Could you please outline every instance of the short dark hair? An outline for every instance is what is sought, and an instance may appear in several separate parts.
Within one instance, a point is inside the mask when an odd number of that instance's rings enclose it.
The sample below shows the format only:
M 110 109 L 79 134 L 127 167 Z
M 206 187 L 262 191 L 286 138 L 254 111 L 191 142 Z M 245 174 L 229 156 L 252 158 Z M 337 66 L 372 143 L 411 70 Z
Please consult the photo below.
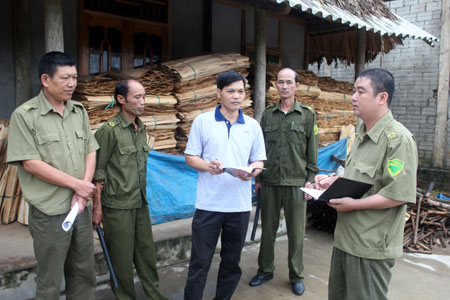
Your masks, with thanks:
M 43 74 L 47 74 L 48 76 L 53 77 L 56 72 L 58 66 L 75 66 L 75 60 L 69 55 L 65 53 L 57 51 L 53 51 L 47 53 L 42 56 L 40 60 L 38 69 L 39 73 L 39 81 Z
M 237 81 L 243 81 L 244 87 L 245 89 L 246 83 L 245 78 L 240 74 L 234 70 L 230 70 L 219 74 L 216 80 L 217 87 L 220 91 L 221 90 L 225 87 Z
M 395 89 L 395 85 L 394 76 L 388 71 L 384 69 L 380 68 L 369 69 L 365 70 L 358 74 L 358 78 L 362 77 L 370 79 L 371 86 L 374 91 L 375 96 L 385 91 L 388 95 L 388 107 L 390 107 L 394 93 Z
M 121 106 L 121 105 L 118 100 L 118 95 L 120 95 L 124 97 L 125 99 L 126 100 L 129 88 L 128 82 L 132 79 L 127 78 L 129 79 L 124 79 L 118 82 L 115 87 L 114 96 L 115 104 L 117 104 L 120 108 Z
M 290 68 L 285 68 L 281 69 L 278 71 L 276 79 L 278 80 L 278 76 L 281 71 L 284 70 L 292 70 L 290 71 L 294 72 L 295 76 L 295 82 L 298 83 L 300 82 L 299 74 L 294 70 Z

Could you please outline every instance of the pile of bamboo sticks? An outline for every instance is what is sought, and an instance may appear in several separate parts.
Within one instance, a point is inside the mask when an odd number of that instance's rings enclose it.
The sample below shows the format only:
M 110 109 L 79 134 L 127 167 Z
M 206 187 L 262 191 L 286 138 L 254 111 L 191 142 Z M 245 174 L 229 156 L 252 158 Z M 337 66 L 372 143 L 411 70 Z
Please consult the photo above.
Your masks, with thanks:
M 2 224 L 8 224 L 14 222 L 18 218 L 20 207 L 24 207 L 26 205 L 22 198 L 20 186 L 17 173 L 18 171 L 17 167 L 6 163 L 7 140 L 8 134 L 8 121 L 4 121 L 0 120 L 0 215 Z M 27 223 L 27 211 L 26 215 L 22 209 L 21 214 L 20 213 L 22 223 Z
M 405 228 L 403 239 L 403 247 L 406 252 L 432 254 L 433 247 L 436 245 L 446 248 L 450 243 L 450 203 L 448 204 L 437 201 L 424 196 L 422 191 L 418 188 L 417 195 L 417 204 L 408 204 Z

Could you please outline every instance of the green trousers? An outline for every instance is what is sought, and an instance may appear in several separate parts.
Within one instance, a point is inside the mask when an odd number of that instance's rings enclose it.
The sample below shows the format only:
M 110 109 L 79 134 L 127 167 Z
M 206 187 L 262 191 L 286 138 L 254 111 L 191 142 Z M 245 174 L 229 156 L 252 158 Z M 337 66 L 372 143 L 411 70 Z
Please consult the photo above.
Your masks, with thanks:
M 258 259 L 258 275 L 268 275 L 273 273 L 274 269 L 274 249 L 276 234 L 280 224 L 280 215 L 281 207 L 284 207 L 284 214 L 286 222 L 288 239 L 288 257 L 289 277 L 291 282 L 303 281 L 303 255 L 306 209 L 306 202 L 303 197 L 303 193 L 297 186 L 275 186 L 262 184 L 260 203 L 261 210 L 262 232 L 260 249 Z
M 118 288 L 112 288 L 117 299 L 122 300 L 136 299 L 134 280 L 133 263 L 141 282 L 147 299 L 159 300 L 162 299 L 167 299 L 158 288 L 159 280 L 156 267 L 156 257 L 148 206 L 144 206 L 136 209 L 115 209 L 102 206 L 103 218 L 103 227 L 105 239 L 109 252 L 118 283 Z
M 29 227 L 30 233 L 33 239 L 33 245 L 37 263 L 36 286 L 36 300 L 56 300 L 60 298 L 60 291 L 63 274 L 65 278 L 65 287 L 66 299 L 71 300 L 77 299 L 82 300 L 94 299 L 96 283 L 94 267 L 93 232 L 91 206 L 86 207 L 83 213 L 78 215 L 71 229 L 66 233 L 62 228 L 62 223 L 68 213 L 60 215 L 52 216 L 47 215 L 30 205 L 29 218 Z
M 328 292 L 328 300 L 388 300 L 388 288 L 392 275 L 391 270 L 395 263 L 395 259 L 384 259 L 380 260 L 363 258 L 354 256 L 340 250 L 334 247 L 332 255 L 330 270 Z

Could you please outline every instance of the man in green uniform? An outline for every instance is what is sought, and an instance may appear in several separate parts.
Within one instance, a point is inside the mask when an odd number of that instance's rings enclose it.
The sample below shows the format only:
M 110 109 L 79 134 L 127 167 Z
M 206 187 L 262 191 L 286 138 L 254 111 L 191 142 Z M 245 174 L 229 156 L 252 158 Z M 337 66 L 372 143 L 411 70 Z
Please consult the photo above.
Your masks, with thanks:
M 59 299 L 62 278 L 64 273 L 67 299 L 94 299 L 95 285 L 93 242 L 93 235 L 91 219 L 91 208 L 87 204 L 95 188 L 91 182 L 95 169 L 97 144 L 90 131 L 88 115 L 80 103 L 70 100 L 77 84 L 77 72 L 73 58 L 62 52 L 49 52 L 40 59 L 39 74 L 43 88 L 38 95 L 17 108 L 12 115 L 9 130 L 7 162 L 18 166 L 19 179 L 24 199 L 29 203 L 29 226 L 37 262 L 36 289 L 36 299 Z M 62 228 L 63 221 L 76 201 L 79 206 L 79 213 L 71 229 L 66 232 Z
M 113 267 L 117 276 L 118 288 L 112 288 L 117 299 L 136 299 L 134 284 L 133 263 L 140 279 L 147 299 L 167 299 L 161 292 L 158 287 L 159 280 L 156 268 L 156 258 L 151 223 L 146 195 L 146 171 L 149 148 L 146 136 L 146 127 L 138 117 L 143 113 L 145 102 L 145 88 L 135 80 L 130 79 L 119 82 L 115 88 L 115 100 L 121 109 L 120 113 L 101 126 L 95 134 L 100 147 L 97 153 L 97 168 L 94 176 L 97 192 L 94 198 L 93 222 L 95 227 L 103 220 L 105 240 L 108 247 Z M 101 185 L 103 189 L 100 195 Z
M 364 122 L 357 128 L 356 140 L 346 161 L 344 177 L 372 184 L 372 188 L 360 199 L 349 198 L 331 199 L 328 204 L 339 212 L 335 233 L 335 241 L 331 263 L 329 283 L 329 299 L 387 299 L 388 287 L 392 274 L 391 269 L 394 265 L 396 258 L 402 255 L 402 242 L 405 220 L 406 203 L 415 203 L 416 191 L 416 175 L 418 164 L 417 148 L 413 135 L 400 123 L 394 119 L 390 110 L 390 105 L 394 91 L 394 79 L 391 73 L 382 69 L 371 69 L 361 72 L 355 82 L 352 100 L 354 114 Z M 327 188 L 336 178 L 324 178 L 319 174 L 316 178 L 317 188 Z
M 297 295 L 302 295 L 305 289 L 303 281 L 303 245 L 305 224 L 306 204 L 303 193 L 299 188 L 303 186 L 311 187 L 310 183 L 313 179 L 318 170 L 317 165 L 318 131 L 315 113 L 311 108 L 296 101 L 295 92 L 299 85 L 299 76 L 293 69 L 285 68 L 278 72 L 276 86 L 281 99 L 279 103 L 270 106 L 264 111 L 261 121 L 267 154 L 266 170 L 256 179 L 255 189 L 256 193 L 260 191 L 262 231 L 257 273 L 250 282 L 250 286 L 260 286 L 263 282 L 273 278 L 274 264 L 274 247 L 277 229 L 279 225 L 281 208 L 283 206 L 289 243 L 288 256 L 289 276 L 293 292 Z

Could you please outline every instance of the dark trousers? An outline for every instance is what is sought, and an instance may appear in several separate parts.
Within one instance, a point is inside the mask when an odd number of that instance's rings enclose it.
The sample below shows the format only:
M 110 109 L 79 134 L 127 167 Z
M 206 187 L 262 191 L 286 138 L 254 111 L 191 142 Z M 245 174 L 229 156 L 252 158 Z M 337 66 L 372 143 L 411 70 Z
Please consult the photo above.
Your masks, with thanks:
M 287 229 L 288 241 L 288 261 L 289 277 L 291 282 L 303 281 L 303 272 L 304 268 L 303 261 L 304 235 L 305 230 L 306 208 L 306 202 L 303 197 L 303 192 L 296 186 L 275 186 L 263 184 L 261 188 L 261 210 L 262 232 L 260 248 L 258 259 L 258 275 L 268 275 L 273 273 L 275 268 L 274 261 L 275 252 L 274 251 L 276 235 L 280 222 L 280 211 L 283 206 Z
M 243 248 L 249 220 L 250 212 L 222 213 L 196 209 L 192 224 L 192 239 L 191 258 L 186 286 L 184 292 L 184 300 L 200 300 L 202 298 L 207 276 L 219 237 L 221 234 L 221 250 L 220 254 L 221 258 L 218 275 L 215 300 L 220 300 L 231 299 L 240 279 L 242 272 L 239 266 L 242 248 Z
M 64 274 L 65 284 L 66 299 L 71 300 L 89 300 L 95 298 L 95 292 L 96 282 L 94 270 L 94 257 L 93 236 L 91 207 L 87 206 L 83 212 L 77 216 L 71 229 L 66 233 L 61 226 L 68 213 L 52 216 L 47 215 L 30 205 L 29 218 L 29 228 L 33 241 L 34 250 L 37 262 L 36 289 L 35 300 L 58 300 L 60 297 L 60 289 L 62 280 Z
M 328 300 L 388 300 L 388 288 L 392 275 L 392 269 L 395 263 L 395 259 L 367 259 L 354 256 L 334 247 L 332 255 L 329 278 L 328 295 Z
M 168 299 L 159 288 L 159 279 L 156 267 L 156 257 L 148 206 L 146 205 L 140 208 L 132 209 L 116 209 L 103 206 L 103 222 L 105 239 L 118 282 L 118 288 L 113 288 L 114 296 L 119 300 L 129 300 L 136 299 L 133 268 L 134 266 L 141 282 L 145 293 L 146 299 L 157 300 L 163 300 Z

